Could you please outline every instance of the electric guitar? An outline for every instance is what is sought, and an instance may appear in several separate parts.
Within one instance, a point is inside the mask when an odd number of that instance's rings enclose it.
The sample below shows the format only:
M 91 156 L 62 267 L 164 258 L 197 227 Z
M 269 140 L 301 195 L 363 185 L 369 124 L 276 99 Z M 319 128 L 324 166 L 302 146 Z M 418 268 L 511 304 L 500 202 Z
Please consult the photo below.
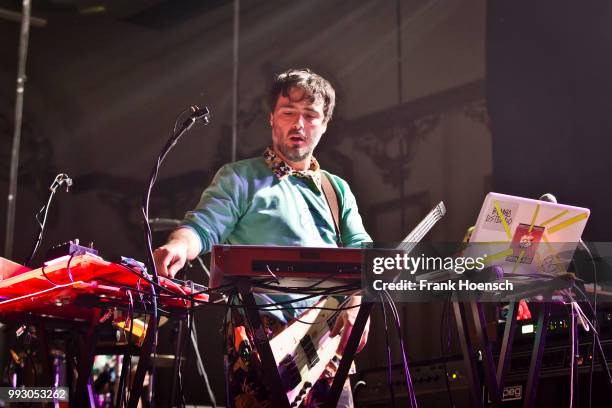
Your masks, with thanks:
M 333 297 L 328 297 L 318 302 L 315 307 L 302 314 L 299 318 L 290 323 L 285 329 L 269 341 L 270 347 L 274 356 L 284 388 L 291 407 L 298 407 L 311 388 L 331 362 L 332 364 L 339 344 L 341 336 L 330 337 L 329 333 L 335 323 L 336 310 L 323 310 L 318 308 L 338 309 L 339 301 Z
M 332 370 L 332 375 L 338 367 L 338 359 L 336 352 L 341 338 L 341 334 L 331 338 L 329 334 L 335 323 L 337 311 L 324 309 L 338 309 L 339 303 L 335 297 L 328 297 L 323 299 L 312 308 L 293 321 L 281 332 L 269 341 L 270 346 L 276 362 L 284 389 L 291 407 L 298 407 L 313 385 L 320 377 L 326 368 Z M 446 213 L 444 203 L 440 201 L 428 214 L 408 235 L 398 248 L 410 252 L 414 247 Z

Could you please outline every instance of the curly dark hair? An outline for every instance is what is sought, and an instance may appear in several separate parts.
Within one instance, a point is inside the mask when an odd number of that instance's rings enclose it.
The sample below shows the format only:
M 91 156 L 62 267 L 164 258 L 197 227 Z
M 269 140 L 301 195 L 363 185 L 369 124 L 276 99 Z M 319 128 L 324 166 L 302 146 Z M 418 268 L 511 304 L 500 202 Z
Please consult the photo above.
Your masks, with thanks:
M 331 119 L 335 104 L 335 91 L 329 81 L 307 68 L 302 69 L 291 69 L 277 75 L 270 89 L 268 97 L 268 105 L 270 112 L 274 111 L 279 95 L 288 97 L 290 89 L 294 87 L 298 87 L 306 90 L 306 95 L 312 101 L 321 100 L 323 104 L 324 122 L 327 123 Z

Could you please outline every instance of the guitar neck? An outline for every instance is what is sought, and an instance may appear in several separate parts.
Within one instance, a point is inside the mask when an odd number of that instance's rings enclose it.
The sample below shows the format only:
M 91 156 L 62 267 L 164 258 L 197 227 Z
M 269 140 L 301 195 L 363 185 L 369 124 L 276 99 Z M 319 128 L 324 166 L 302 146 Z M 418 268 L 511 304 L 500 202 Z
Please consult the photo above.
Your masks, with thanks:
M 411 231 L 397 248 L 409 252 L 411 252 L 414 248 L 422 239 L 445 214 L 446 210 L 444 203 L 442 201 L 437 204 L 417 226 Z

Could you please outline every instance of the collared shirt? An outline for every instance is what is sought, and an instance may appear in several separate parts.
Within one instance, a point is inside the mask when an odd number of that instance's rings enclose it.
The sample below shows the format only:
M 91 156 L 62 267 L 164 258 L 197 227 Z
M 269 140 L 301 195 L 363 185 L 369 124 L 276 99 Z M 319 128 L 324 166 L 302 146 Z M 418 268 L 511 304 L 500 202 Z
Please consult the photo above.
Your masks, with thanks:
M 312 180 L 315 186 L 320 190 L 322 189 L 321 184 L 321 172 L 319 163 L 313 155 L 311 158 L 309 168 L 303 171 L 294 169 L 275 153 L 271 147 L 267 147 L 263 154 L 264 159 L 266 163 L 279 180 L 281 180 L 289 176 L 294 176 Z

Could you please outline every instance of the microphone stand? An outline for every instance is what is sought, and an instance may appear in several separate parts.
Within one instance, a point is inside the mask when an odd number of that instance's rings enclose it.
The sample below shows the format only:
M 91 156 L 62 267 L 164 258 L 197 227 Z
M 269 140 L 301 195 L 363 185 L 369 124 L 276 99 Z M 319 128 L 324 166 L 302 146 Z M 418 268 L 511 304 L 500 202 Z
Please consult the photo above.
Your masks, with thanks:
M 73 183 L 72 179 L 66 173 L 60 173 L 55 178 L 49 188 L 50 192 L 47 202 L 38 212 L 35 217 L 39 225 L 39 232 L 37 238 L 36 238 L 29 256 L 24 265 L 29 266 L 35 255 L 42 241 L 45 226 L 49 209 L 58 187 L 65 185 L 66 187 L 66 192 L 68 192 Z M 40 214 L 44 214 L 42 220 L 39 219 Z
M 200 108 L 196 105 L 191 107 L 193 112 L 185 121 L 179 129 L 175 131 L 162 150 L 150 175 L 147 189 L 143 199 L 143 204 L 141 208 L 144 217 L 145 241 L 147 248 L 149 265 L 152 272 L 154 282 L 159 283 L 158 274 L 153 257 L 152 238 L 152 233 L 149 221 L 149 207 L 151 191 L 157 179 L 158 173 L 162 163 L 170 151 L 184 134 L 191 129 L 196 122 L 203 120 L 206 126 L 210 121 L 210 115 L 208 107 Z
M 149 223 L 149 211 L 150 195 L 157 178 L 160 166 L 169 152 L 183 135 L 192 128 L 196 122 L 202 121 L 207 125 L 210 121 L 210 113 L 207 107 L 200 108 L 199 106 L 195 105 L 191 107 L 192 112 L 179 129 L 175 131 L 166 144 L 159 155 L 150 175 L 147 189 L 143 198 L 143 203 L 141 208 L 144 219 L 144 236 L 147 249 L 147 253 L 149 270 L 152 272 L 152 279 L 155 285 L 151 285 L 152 315 L 143 344 L 141 349 L 139 361 L 129 398 L 128 407 L 132 408 L 136 408 L 142 392 L 144 377 L 149 367 L 151 358 L 151 354 L 155 352 L 157 341 L 158 318 L 157 301 L 157 294 L 154 287 L 159 283 L 158 275 L 153 256 L 152 239 L 152 232 Z M 153 366 L 150 375 L 149 387 L 152 391 L 154 388 L 154 374 L 155 370 Z

